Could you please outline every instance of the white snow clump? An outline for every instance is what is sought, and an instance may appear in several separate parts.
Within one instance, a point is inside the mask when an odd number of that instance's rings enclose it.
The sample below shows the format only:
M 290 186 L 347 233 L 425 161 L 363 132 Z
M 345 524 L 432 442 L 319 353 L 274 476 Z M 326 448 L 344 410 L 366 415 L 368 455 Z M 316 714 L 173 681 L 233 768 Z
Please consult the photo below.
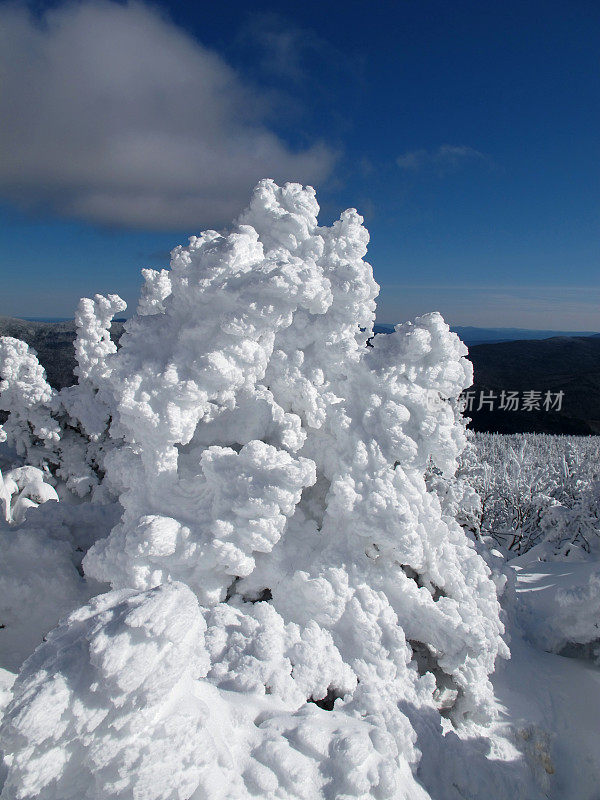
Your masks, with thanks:
M 40 505 L 51 500 L 58 501 L 58 494 L 52 485 L 46 481 L 48 475 L 38 468 L 30 466 L 13 468 L 3 475 L 0 470 L 0 507 L 3 519 L 9 523 L 20 523 L 24 520 L 27 509 L 36 508 Z

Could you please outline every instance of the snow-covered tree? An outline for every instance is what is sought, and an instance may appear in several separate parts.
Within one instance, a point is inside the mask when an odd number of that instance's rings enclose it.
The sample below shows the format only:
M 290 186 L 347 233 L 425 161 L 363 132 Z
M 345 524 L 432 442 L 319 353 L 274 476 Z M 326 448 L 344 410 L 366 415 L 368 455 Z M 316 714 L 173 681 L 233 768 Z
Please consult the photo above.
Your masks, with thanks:
M 48 473 L 62 482 L 68 490 L 80 497 L 91 495 L 96 502 L 104 502 L 119 492 L 104 481 L 104 459 L 107 450 L 114 446 L 114 438 L 109 435 L 111 407 L 99 397 L 99 389 L 105 385 L 108 356 L 116 352 L 116 346 L 110 337 L 110 325 L 114 314 L 124 310 L 127 305 L 117 295 L 97 296 L 93 300 L 82 298 L 77 310 L 75 347 L 77 384 L 56 391 L 51 388 L 35 353 L 25 342 L 9 337 L 0 337 L 0 410 L 9 411 L 8 419 L 0 429 L 0 436 L 16 449 L 29 465 L 42 466 Z
M 495 587 L 485 562 L 424 481 L 429 463 L 445 476 L 453 475 L 466 440 L 457 398 L 473 377 L 464 346 L 436 312 L 396 327 L 394 334 L 371 337 L 378 288 L 365 257 L 368 235 L 356 210 L 345 211 L 331 227 L 320 227 L 314 190 L 293 183 L 283 186 L 261 181 L 248 208 L 228 233 L 205 232 L 173 251 L 170 271 L 148 271 L 137 315 L 128 322 L 118 352 L 107 344 L 106 328 L 119 304 L 113 297 L 82 301 L 78 383 L 62 402 L 84 443 L 103 441 L 101 461 L 84 451 L 83 459 L 119 496 L 124 514 L 107 539 L 96 542 L 82 562 L 86 575 L 111 584 L 115 591 L 71 616 L 25 666 L 4 724 L 10 791 L 18 798 L 249 797 L 280 798 L 425 797 L 415 776 L 422 747 L 410 717 L 415 710 L 464 732 L 493 718 L 490 675 L 497 655 L 506 654 Z M 152 653 L 151 663 L 169 663 L 164 682 L 149 683 L 133 669 Z M 151 763 L 164 752 L 172 788 L 156 795 Z M 74 757 L 75 740 L 82 735 L 91 751 L 84 757 Z M 52 730 L 38 723 L 46 704 L 52 704 Z M 179 603 L 191 616 L 187 625 L 172 623 Z M 180 745 L 186 725 L 198 756 Z M 134 732 L 144 730 L 154 742 L 137 742 Z M 182 693 L 190 699 L 179 712 Z
M 36 353 L 23 341 L 10 337 L 0 337 L 0 411 L 9 412 L 7 421 L 0 427 L 0 441 L 7 441 L 32 466 L 39 466 L 49 462 L 55 465 L 58 461 L 56 450 L 60 437 L 60 426 L 51 413 L 51 405 L 56 393 L 47 382 L 45 371 L 38 361 Z

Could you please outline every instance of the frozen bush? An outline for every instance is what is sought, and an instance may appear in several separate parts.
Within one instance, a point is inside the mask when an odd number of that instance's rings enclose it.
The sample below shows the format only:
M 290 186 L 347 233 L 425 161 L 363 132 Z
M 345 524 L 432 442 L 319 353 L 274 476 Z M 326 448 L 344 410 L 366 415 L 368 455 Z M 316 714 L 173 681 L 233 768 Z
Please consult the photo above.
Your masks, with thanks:
M 506 436 L 485 434 L 475 434 L 475 450 L 463 453 L 457 476 L 459 484 L 464 482 L 476 491 L 481 501 L 480 528 L 482 535 L 492 537 L 495 545 L 511 558 L 521 556 L 534 547 L 543 545 L 547 558 L 573 557 L 577 554 L 588 555 L 598 548 L 600 532 L 600 443 L 600 437 L 574 437 L 527 434 Z
M 64 484 L 69 491 L 80 497 L 91 495 L 97 503 L 113 500 L 118 490 L 104 482 L 104 460 L 106 453 L 113 445 L 108 429 L 110 425 L 110 406 L 99 397 L 99 389 L 104 385 L 107 374 L 106 358 L 117 350 L 110 338 L 110 325 L 113 315 L 127 307 L 117 295 L 111 295 L 107 298 L 97 295 L 94 300 L 82 299 L 76 314 L 77 335 L 75 343 L 78 383 L 57 392 L 50 387 L 35 354 L 24 342 L 6 336 L 0 339 L 0 409 L 10 412 L 7 421 L 0 428 L 0 434 L 28 464 L 44 468 Z
M 24 521 L 27 511 L 51 500 L 58 501 L 58 496 L 54 487 L 44 480 L 48 477 L 41 469 L 29 466 L 25 466 L 8 470 L 4 476 L 0 470 L 0 504 L 5 522 L 18 524 Z
M 60 426 L 51 414 L 51 404 L 56 393 L 47 382 L 45 372 L 39 363 L 35 352 L 23 341 L 9 337 L 0 337 L 0 410 L 9 412 L 7 421 L 0 428 L 0 441 L 7 441 L 30 465 L 37 466 L 43 465 L 47 459 L 55 464 L 55 449 L 60 438 Z
M 86 758 L 83 775 L 95 775 L 90 797 L 145 796 L 155 735 L 171 771 L 169 788 L 189 797 L 195 785 L 221 787 L 199 796 L 268 797 L 423 797 L 411 771 L 418 764 L 420 744 L 406 708 L 433 714 L 439 726 L 453 724 L 463 736 L 494 718 L 490 676 L 497 656 L 506 655 L 495 585 L 471 541 L 424 481 L 429 464 L 449 480 L 466 440 L 457 397 L 473 378 L 465 348 L 436 312 L 396 327 L 394 334 L 371 337 L 378 288 L 365 257 L 368 235 L 356 210 L 345 211 L 331 227 L 319 227 L 313 189 L 262 181 L 249 206 L 229 232 L 206 231 L 173 251 L 170 273 L 148 271 L 138 313 L 128 322 L 116 353 L 105 336 L 110 312 L 120 306 L 115 297 L 83 301 L 79 383 L 63 404 L 83 443 L 81 458 L 101 486 L 118 493 L 124 514 L 106 539 L 94 543 L 82 562 L 85 573 L 125 593 L 94 601 L 107 612 L 77 611 L 30 663 L 43 663 L 31 691 L 29 665 L 8 714 L 9 786 L 26 785 L 51 794 L 55 787 L 84 786 L 76 765 Z M 228 769 L 218 756 L 205 766 L 202 752 L 220 752 L 207 717 L 193 710 L 186 722 L 197 756 L 173 752 L 148 694 L 120 694 L 119 674 L 163 642 L 161 625 L 130 630 L 128 604 L 149 604 L 162 620 L 161 597 L 188 608 L 193 591 L 206 621 L 206 674 L 194 671 L 200 641 L 179 657 L 189 690 L 211 698 L 216 709 L 238 709 L 234 733 L 224 724 L 225 738 L 235 740 L 239 769 Z M 38 733 L 18 726 L 38 716 L 35 697 L 50 697 L 56 685 L 67 727 Z M 147 728 L 150 736 L 107 748 L 102 721 L 118 713 L 113 697 L 120 698 L 124 735 Z M 73 658 L 85 664 L 105 649 L 116 661 L 79 684 L 64 677 Z M 83 729 L 90 753 L 71 763 L 49 755 Z M 88 725 L 89 687 L 98 685 L 102 711 Z M 76 475 L 70 450 L 61 451 L 57 474 Z M 40 784 L 40 766 L 51 762 L 49 776 Z M 181 740 L 177 720 L 172 748 Z

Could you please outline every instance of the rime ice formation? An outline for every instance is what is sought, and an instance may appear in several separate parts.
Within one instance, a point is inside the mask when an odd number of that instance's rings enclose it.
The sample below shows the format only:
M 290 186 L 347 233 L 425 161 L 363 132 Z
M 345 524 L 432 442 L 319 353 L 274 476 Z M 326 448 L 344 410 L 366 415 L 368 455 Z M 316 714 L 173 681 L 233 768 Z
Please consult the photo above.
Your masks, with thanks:
M 109 439 L 108 429 L 111 419 L 111 408 L 100 398 L 100 389 L 105 383 L 108 357 L 116 352 L 116 347 L 110 338 L 110 324 L 113 316 L 127 307 L 116 294 L 107 298 L 97 295 L 93 301 L 85 298 L 81 300 L 75 318 L 77 329 L 75 344 L 78 383 L 57 392 L 51 388 L 34 352 L 22 341 L 8 337 L 0 338 L 0 410 L 10 411 L 7 422 L 0 429 L 0 440 L 7 440 L 31 465 L 50 467 L 68 490 L 81 497 L 91 496 L 94 501 L 102 503 L 118 494 L 119 489 L 105 479 L 104 458 L 115 442 Z
M 27 461 L 30 465 L 37 466 L 48 456 L 44 449 L 52 452 L 52 448 L 59 442 L 61 432 L 59 424 L 51 415 L 50 407 L 55 393 L 46 380 L 45 371 L 39 363 L 36 355 L 25 342 L 11 337 L 0 337 L 0 410 L 9 412 L 8 420 L 0 428 L 0 441 L 8 440 Z
M 11 523 L 20 523 L 24 521 L 26 512 L 31 508 L 35 508 L 42 504 L 51 500 L 58 501 L 58 496 L 53 486 L 46 482 L 48 475 L 38 468 L 27 466 L 11 469 L 4 476 L 0 470 L 0 508 L 5 521 Z
M 268 180 L 259 183 L 249 207 L 228 234 L 206 231 L 173 251 L 170 271 L 147 271 L 137 315 L 128 322 L 117 352 L 107 336 L 111 314 L 124 308 L 116 296 L 81 301 L 77 350 L 79 383 L 52 400 L 39 388 L 21 415 L 40 414 L 40 440 L 49 429 L 58 437 L 56 470 L 77 489 L 77 477 L 97 497 L 118 494 L 124 513 L 108 537 L 95 543 L 82 561 L 86 576 L 111 583 L 114 591 L 71 615 L 25 665 L 4 725 L 9 775 L 4 797 L 169 798 L 427 798 L 417 778 L 420 752 L 432 739 L 420 741 L 410 716 L 421 712 L 464 732 L 493 718 L 490 675 L 497 655 L 506 655 L 494 583 L 484 562 L 424 481 L 429 463 L 449 476 L 466 441 L 456 398 L 472 379 L 465 348 L 436 312 L 397 327 L 393 334 L 371 338 L 378 287 L 365 260 L 368 235 L 356 210 L 345 211 L 331 227 L 318 226 L 315 191 L 292 183 L 281 187 Z M 76 422 L 78 441 L 61 450 L 62 437 L 72 436 L 59 415 Z M 147 653 L 160 668 L 157 679 L 139 670 Z M 158 754 L 164 754 L 168 784 L 152 770 Z M 42 388 L 31 353 L 19 353 Z M 52 724 L 41 723 L 46 705 L 52 705 Z

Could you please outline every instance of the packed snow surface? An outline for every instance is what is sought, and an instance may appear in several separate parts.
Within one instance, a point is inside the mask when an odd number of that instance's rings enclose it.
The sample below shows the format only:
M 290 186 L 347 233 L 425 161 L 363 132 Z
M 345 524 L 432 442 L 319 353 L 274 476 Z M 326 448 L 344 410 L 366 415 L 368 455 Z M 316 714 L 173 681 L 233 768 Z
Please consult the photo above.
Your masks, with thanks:
M 0 339 L 0 407 L 10 412 L 2 434 L 28 467 L 5 470 L 0 489 L 5 524 L 0 533 L 7 562 L 0 569 L 3 667 L 19 673 L 12 689 L 10 676 L 0 682 L 0 696 L 7 704 L 1 735 L 6 771 L 2 798 L 57 800 L 179 800 L 437 798 L 547 796 L 549 772 L 503 716 L 490 678 L 498 661 L 509 657 L 499 597 L 506 594 L 514 611 L 514 585 L 504 561 L 464 532 L 479 508 L 476 493 L 454 475 L 467 440 L 458 396 L 473 380 L 466 348 L 436 312 L 372 337 L 377 286 L 365 257 L 369 234 L 352 208 L 330 227 L 319 227 L 314 189 L 260 182 L 240 219 L 225 233 L 206 231 L 173 251 L 170 270 L 147 270 L 137 313 L 127 322 L 118 350 L 110 338 L 111 318 L 126 307 L 117 295 L 82 300 L 77 313 L 77 384 L 55 392 L 28 346 L 12 338 Z

